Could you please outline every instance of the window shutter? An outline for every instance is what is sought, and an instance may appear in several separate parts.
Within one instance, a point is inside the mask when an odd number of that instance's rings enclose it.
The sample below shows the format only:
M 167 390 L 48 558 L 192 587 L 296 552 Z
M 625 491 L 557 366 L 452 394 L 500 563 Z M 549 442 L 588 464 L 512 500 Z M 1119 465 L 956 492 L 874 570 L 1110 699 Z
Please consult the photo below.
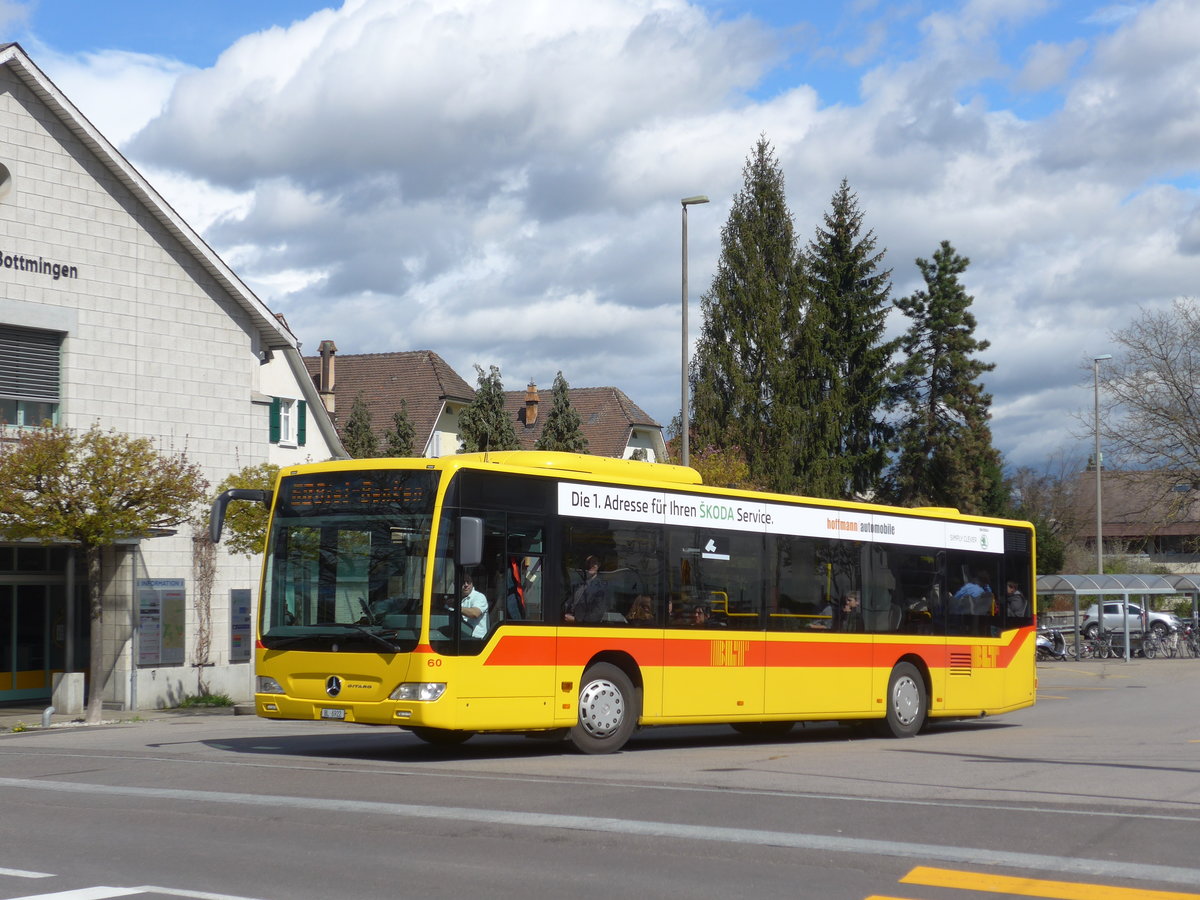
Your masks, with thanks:
M 269 428 L 269 441 L 272 443 L 278 443 L 280 439 L 281 428 L 280 415 L 280 408 L 281 402 L 279 398 L 272 398 L 270 409 Z
M 46 402 L 58 402 L 60 398 L 60 350 L 62 335 L 55 332 L 0 326 L 0 398 Z
M 297 417 L 296 428 L 297 442 L 298 446 L 304 446 L 306 441 L 306 401 L 297 401 Z

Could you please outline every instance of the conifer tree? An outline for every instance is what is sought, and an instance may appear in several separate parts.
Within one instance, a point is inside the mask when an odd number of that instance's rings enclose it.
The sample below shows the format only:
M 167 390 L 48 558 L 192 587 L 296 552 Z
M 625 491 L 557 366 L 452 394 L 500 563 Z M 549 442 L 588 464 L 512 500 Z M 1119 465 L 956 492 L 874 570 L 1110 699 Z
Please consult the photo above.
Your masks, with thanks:
M 873 230 L 862 234 L 863 212 L 844 178 L 806 254 L 807 289 L 806 332 L 801 347 L 816 378 L 808 383 L 802 402 L 806 409 L 819 409 L 837 447 L 824 456 L 831 468 L 827 494 L 853 498 L 877 489 L 887 458 L 889 432 L 884 413 L 891 379 L 891 358 L 898 342 L 883 340 L 889 303 L 891 269 L 880 269 L 885 251 L 877 252 Z
M 805 437 L 798 433 L 797 374 L 793 356 L 801 320 L 801 278 L 792 217 L 786 205 L 783 174 L 769 142 L 761 135 L 743 167 L 744 186 L 735 197 L 722 234 L 722 248 L 713 282 L 702 298 L 703 323 L 690 373 L 693 395 L 695 443 L 699 448 L 743 447 L 751 479 L 779 491 L 791 490 L 794 480 L 796 446 Z
M 342 436 L 343 444 L 348 454 L 353 458 L 371 458 L 379 455 L 379 441 L 373 430 L 371 412 L 361 391 L 355 399 Z
M 951 506 L 968 513 L 1003 512 L 1004 494 L 1000 486 L 1001 458 L 993 446 L 989 424 L 991 396 L 984 391 L 979 377 L 995 367 L 975 357 L 990 345 L 974 337 L 976 322 L 969 309 L 973 299 L 958 280 L 970 261 L 957 253 L 948 241 L 942 241 L 932 260 L 916 259 L 927 287 L 895 302 L 897 307 L 912 321 L 900 344 L 906 359 L 897 373 L 898 451 L 888 490 L 896 502 L 915 505 Z
M 520 449 L 514 427 L 505 409 L 503 387 L 499 368 L 493 365 L 487 374 L 476 363 L 477 381 L 478 386 L 474 398 L 460 416 L 459 428 L 463 443 L 462 452 L 498 451 Z
M 400 410 L 393 415 L 393 427 L 386 432 L 384 437 L 385 447 L 385 455 L 392 457 L 410 457 L 414 455 L 416 438 L 415 430 L 407 411 L 407 402 L 402 399 Z
M 539 450 L 558 451 L 584 453 L 588 453 L 588 442 L 581 430 L 581 417 L 570 403 L 569 386 L 560 370 L 556 376 L 552 390 L 553 398 L 552 407 L 541 434 L 535 446 Z

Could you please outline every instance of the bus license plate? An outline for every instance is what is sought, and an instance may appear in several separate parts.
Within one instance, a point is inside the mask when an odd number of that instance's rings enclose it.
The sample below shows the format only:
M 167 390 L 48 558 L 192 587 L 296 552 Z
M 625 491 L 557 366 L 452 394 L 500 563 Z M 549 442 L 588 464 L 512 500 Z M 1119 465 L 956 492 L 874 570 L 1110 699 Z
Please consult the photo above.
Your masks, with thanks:
M 321 719 L 344 719 L 346 711 L 344 709 L 322 708 L 320 712 Z

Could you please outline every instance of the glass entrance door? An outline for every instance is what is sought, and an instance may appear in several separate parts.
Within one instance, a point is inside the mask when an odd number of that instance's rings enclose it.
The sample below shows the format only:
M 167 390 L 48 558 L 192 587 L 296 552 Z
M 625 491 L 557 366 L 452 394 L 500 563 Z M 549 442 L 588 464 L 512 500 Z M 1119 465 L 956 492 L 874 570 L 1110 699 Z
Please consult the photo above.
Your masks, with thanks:
M 86 661 L 86 608 L 82 602 L 83 588 L 77 585 L 77 598 L 70 616 L 67 606 L 67 568 L 72 557 L 63 549 L 27 546 L 0 548 L 0 703 L 45 700 L 51 698 L 54 673 L 67 671 L 69 650 L 79 662 Z
M 0 700 L 19 700 L 47 698 L 51 695 L 49 604 L 49 585 L 0 585 L 0 634 L 9 634 L 8 646 L 0 653 Z

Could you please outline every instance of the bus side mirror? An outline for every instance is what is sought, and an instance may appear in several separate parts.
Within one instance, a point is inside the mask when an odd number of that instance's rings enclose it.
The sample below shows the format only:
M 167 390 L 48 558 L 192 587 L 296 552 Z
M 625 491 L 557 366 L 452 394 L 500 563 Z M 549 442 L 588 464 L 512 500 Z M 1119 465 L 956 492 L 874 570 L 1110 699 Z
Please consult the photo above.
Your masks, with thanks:
M 461 566 L 469 567 L 478 565 L 482 561 L 483 549 L 483 519 L 479 517 L 463 516 L 457 520 L 456 562 Z
M 214 544 L 219 543 L 223 528 L 226 508 L 231 500 L 236 500 L 258 502 L 269 508 L 272 495 L 270 491 L 251 489 L 231 489 L 222 493 L 213 501 L 210 516 L 209 531 L 211 540 Z

